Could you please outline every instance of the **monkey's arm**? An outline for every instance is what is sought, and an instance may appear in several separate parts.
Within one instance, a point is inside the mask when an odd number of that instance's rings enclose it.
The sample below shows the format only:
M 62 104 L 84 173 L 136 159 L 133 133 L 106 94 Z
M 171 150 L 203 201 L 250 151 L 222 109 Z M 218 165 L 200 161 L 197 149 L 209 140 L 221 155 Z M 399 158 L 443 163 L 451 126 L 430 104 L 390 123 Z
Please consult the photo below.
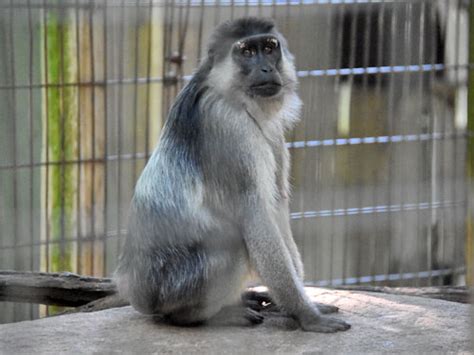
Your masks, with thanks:
M 287 247 L 298 277 L 302 280 L 304 280 L 304 270 L 302 260 L 296 244 L 293 237 L 291 229 L 290 222 L 289 206 L 288 199 L 282 199 L 279 201 L 277 213 L 276 220 L 278 224 L 279 230 L 284 240 L 286 247 Z
M 293 237 L 290 224 L 289 201 L 289 197 L 290 191 L 289 182 L 290 156 L 288 150 L 285 146 L 284 136 L 282 135 L 273 148 L 275 155 L 275 159 L 278 167 L 277 174 L 277 185 L 279 192 L 279 199 L 277 209 L 277 214 L 275 220 L 277 221 L 280 232 L 283 237 L 290 254 L 293 264 L 300 279 L 304 281 L 304 270 L 300 255 Z
M 286 311 L 292 315 L 298 314 L 302 308 L 318 316 L 318 312 L 311 307 L 309 299 L 305 294 L 302 282 L 299 278 L 293 265 L 290 253 L 282 236 L 275 223 L 268 212 L 264 203 L 255 202 L 253 206 L 248 206 L 244 222 L 244 237 L 251 262 L 257 271 L 262 280 L 269 288 L 275 299 L 278 304 L 285 308 Z
M 260 277 L 269 289 L 277 304 L 298 321 L 303 330 L 321 332 L 332 332 L 349 329 L 349 325 L 343 321 L 322 316 L 318 310 L 311 302 L 304 290 L 303 284 L 292 264 L 291 256 L 283 238 L 274 221 L 271 217 L 270 206 L 258 198 L 251 198 L 244 220 L 244 237 L 251 262 L 256 269 Z

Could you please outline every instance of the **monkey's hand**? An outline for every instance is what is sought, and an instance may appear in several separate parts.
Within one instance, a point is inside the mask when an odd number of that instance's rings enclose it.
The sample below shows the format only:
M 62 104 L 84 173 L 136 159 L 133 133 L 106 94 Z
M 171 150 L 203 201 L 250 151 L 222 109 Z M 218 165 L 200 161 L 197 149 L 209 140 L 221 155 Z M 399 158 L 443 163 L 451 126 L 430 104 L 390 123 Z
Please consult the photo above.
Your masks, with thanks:
M 338 319 L 319 315 L 315 312 L 308 312 L 297 317 L 297 319 L 300 324 L 301 328 L 305 331 L 329 333 L 340 331 L 345 331 L 351 328 L 350 324 Z

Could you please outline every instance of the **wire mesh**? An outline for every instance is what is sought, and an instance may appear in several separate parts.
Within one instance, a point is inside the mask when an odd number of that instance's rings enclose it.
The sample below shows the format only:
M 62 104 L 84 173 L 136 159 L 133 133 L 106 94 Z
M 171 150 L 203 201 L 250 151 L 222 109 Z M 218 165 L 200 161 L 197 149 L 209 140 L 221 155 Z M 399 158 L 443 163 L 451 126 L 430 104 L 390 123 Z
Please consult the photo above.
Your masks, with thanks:
M 0 269 L 55 271 L 68 271 L 106 277 L 113 272 L 126 226 L 127 210 L 134 184 L 152 150 L 173 99 L 190 78 L 206 50 L 206 39 L 218 22 L 246 15 L 273 17 L 295 56 L 304 108 L 302 120 L 286 140 L 292 156 L 292 228 L 305 265 L 306 282 L 317 286 L 362 283 L 398 285 L 462 284 L 465 273 L 466 169 L 468 41 L 469 2 L 458 0 L 422 1 L 341 0 L 297 1 L 123 0 L 110 2 L 95 0 L 21 0 L 0 3 L 0 218 Z M 0 307 L 0 322 L 35 318 L 47 311 L 34 306 L 2 303 Z

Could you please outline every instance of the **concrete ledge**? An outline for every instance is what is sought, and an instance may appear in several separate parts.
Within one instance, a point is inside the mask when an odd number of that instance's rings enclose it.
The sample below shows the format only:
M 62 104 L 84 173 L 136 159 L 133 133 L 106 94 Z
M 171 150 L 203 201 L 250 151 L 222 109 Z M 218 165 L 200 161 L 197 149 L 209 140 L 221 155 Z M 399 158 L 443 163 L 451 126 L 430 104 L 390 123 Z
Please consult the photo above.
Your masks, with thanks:
M 418 353 L 439 352 L 472 352 L 470 337 L 471 326 L 470 317 L 470 305 L 418 297 L 308 288 L 308 292 L 320 302 L 336 305 L 342 310 L 337 315 L 352 324 L 352 330 L 331 334 L 308 333 L 299 330 L 289 331 L 265 324 L 250 328 L 228 327 L 209 327 L 183 328 L 161 325 L 127 307 L 91 313 L 81 313 L 11 324 L 0 325 L 0 353 L 14 354 L 69 353 L 217 353 L 252 353 L 267 354 L 274 353 L 341 352 L 345 353 L 402 352 Z

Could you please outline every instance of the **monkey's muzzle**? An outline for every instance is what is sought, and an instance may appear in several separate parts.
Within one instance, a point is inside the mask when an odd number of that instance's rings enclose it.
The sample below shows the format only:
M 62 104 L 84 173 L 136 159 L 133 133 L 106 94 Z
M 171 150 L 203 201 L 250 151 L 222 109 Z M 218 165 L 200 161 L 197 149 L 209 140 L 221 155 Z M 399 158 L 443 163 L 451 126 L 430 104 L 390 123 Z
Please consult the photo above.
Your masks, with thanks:
M 276 82 L 263 82 L 265 83 L 261 83 L 254 85 L 253 84 L 250 88 L 252 94 L 256 96 L 267 97 L 275 96 L 276 95 L 280 92 L 281 88 L 281 84 Z

